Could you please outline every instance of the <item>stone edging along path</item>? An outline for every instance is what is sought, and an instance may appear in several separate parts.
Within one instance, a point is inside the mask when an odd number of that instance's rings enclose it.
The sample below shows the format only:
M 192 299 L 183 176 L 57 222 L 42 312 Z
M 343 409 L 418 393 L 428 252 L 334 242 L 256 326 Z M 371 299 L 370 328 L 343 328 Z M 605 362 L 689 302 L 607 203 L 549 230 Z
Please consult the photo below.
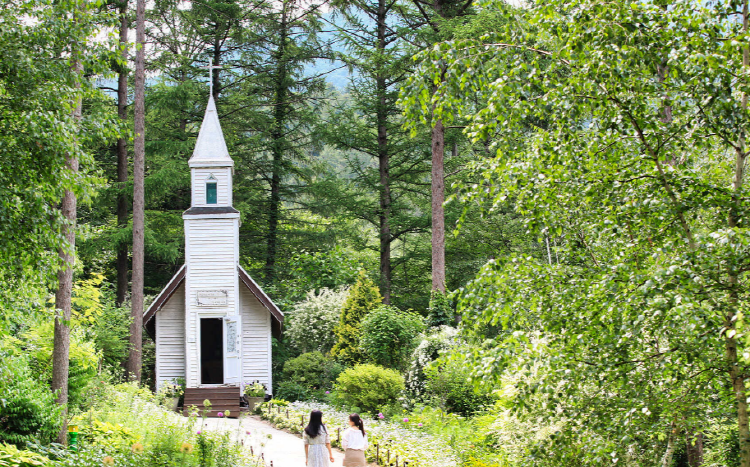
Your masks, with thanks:
M 214 430 L 223 430 L 237 433 L 238 441 L 252 447 L 255 454 L 262 453 L 267 465 L 275 467 L 305 467 L 304 445 L 300 436 L 276 428 L 269 423 L 254 416 L 244 416 L 239 419 L 225 418 L 227 419 L 206 418 L 204 428 Z M 331 467 L 342 466 L 344 455 L 341 451 L 333 448 L 334 460 Z M 368 464 L 372 467 L 376 467 L 375 464 Z

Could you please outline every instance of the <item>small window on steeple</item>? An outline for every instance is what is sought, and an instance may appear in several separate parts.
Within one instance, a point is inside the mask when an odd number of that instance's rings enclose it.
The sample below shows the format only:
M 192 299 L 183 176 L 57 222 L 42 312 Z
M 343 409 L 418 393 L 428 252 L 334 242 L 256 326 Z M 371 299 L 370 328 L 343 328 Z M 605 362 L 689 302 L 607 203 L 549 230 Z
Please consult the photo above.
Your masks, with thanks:
M 208 178 L 206 182 L 206 204 L 217 204 L 217 181 L 215 177 L 211 174 Z

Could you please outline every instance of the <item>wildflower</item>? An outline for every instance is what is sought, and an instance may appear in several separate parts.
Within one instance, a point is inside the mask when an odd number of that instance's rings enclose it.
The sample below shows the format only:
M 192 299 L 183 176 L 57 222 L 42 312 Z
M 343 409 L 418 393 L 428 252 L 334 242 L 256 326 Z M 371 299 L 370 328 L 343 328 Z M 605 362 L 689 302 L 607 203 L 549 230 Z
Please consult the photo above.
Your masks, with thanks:
M 144 446 L 140 443 L 136 443 L 131 446 L 131 451 L 136 454 L 140 454 L 144 452 Z
M 223 418 L 224 417 L 224 413 L 222 412 L 218 412 L 218 414 L 217 414 L 219 418 Z
M 115 461 L 113 457 L 109 456 L 107 456 L 102 459 L 102 464 L 105 466 L 113 466 L 115 465 Z
M 422 423 L 418 423 L 418 427 L 423 427 L 423 424 Z
M 202 431 L 200 430 L 199 429 L 196 433 L 197 435 L 201 435 Z
M 325 394 L 328 394 L 326 395 L 330 394 L 330 391 L 325 391 Z
M 251 431 L 247 430 L 249 431 L 246 431 L 246 435 L 251 435 Z
M 184 454 L 189 454 L 191 453 L 193 449 L 193 445 L 189 443 L 185 442 L 183 442 L 180 448 L 180 452 Z
M 203 402 L 204 407 L 208 408 L 212 405 L 209 399 L 205 399 Z
M 228 410 L 223 414 L 227 417 L 229 417 L 231 412 L 232 411 Z
M 408 418 L 404 418 L 403 421 L 404 423 L 408 423 L 409 421 L 409 419 Z
M 383 413 L 379 413 L 378 416 L 378 418 L 382 420 L 382 419 L 386 418 L 385 417 Z

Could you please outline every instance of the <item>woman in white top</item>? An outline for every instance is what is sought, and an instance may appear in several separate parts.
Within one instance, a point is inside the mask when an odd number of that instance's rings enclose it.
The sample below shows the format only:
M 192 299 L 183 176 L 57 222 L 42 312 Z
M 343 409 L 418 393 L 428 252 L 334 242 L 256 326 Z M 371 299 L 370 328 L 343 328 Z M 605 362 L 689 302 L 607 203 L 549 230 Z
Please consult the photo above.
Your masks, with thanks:
M 329 467 L 329 461 L 334 462 L 329 436 L 326 428 L 322 421 L 322 412 L 318 410 L 312 410 L 310 417 L 310 421 L 304 430 L 303 437 L 306 459 L 306 466 L 311 467 Z
M 367 438 L 364 426 L 364 422 L 358 414 L 351 414 L 349 417 L 349 423 L 350 427 L 342 434 L 342 444 L 345 451 L 345 457 L 343 463 L 343 467 L 364 467 L 367 465 L 365 457 L 365 451 L 367 447 Z

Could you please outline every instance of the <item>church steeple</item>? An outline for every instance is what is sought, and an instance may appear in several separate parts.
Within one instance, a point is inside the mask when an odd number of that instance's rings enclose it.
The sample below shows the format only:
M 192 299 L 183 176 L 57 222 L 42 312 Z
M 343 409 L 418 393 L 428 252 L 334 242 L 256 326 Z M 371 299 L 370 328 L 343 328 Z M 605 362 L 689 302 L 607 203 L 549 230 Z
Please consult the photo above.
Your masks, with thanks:
M 189 161 L 189 165 L 191 172 L 192 198 L 192 207 L 232 207 L 232 178 L 234 162 L 230 156 L 225 142 L 213 96 L 209 93 L 209 100 L 193 153 Z
M 196 143 L 193 154 L 189 161 L 189 167 L 233 167 L 234 163 L 229 154 L 220 124 L 216 107 L 213 96 L 210 94 L 206 111 Z

